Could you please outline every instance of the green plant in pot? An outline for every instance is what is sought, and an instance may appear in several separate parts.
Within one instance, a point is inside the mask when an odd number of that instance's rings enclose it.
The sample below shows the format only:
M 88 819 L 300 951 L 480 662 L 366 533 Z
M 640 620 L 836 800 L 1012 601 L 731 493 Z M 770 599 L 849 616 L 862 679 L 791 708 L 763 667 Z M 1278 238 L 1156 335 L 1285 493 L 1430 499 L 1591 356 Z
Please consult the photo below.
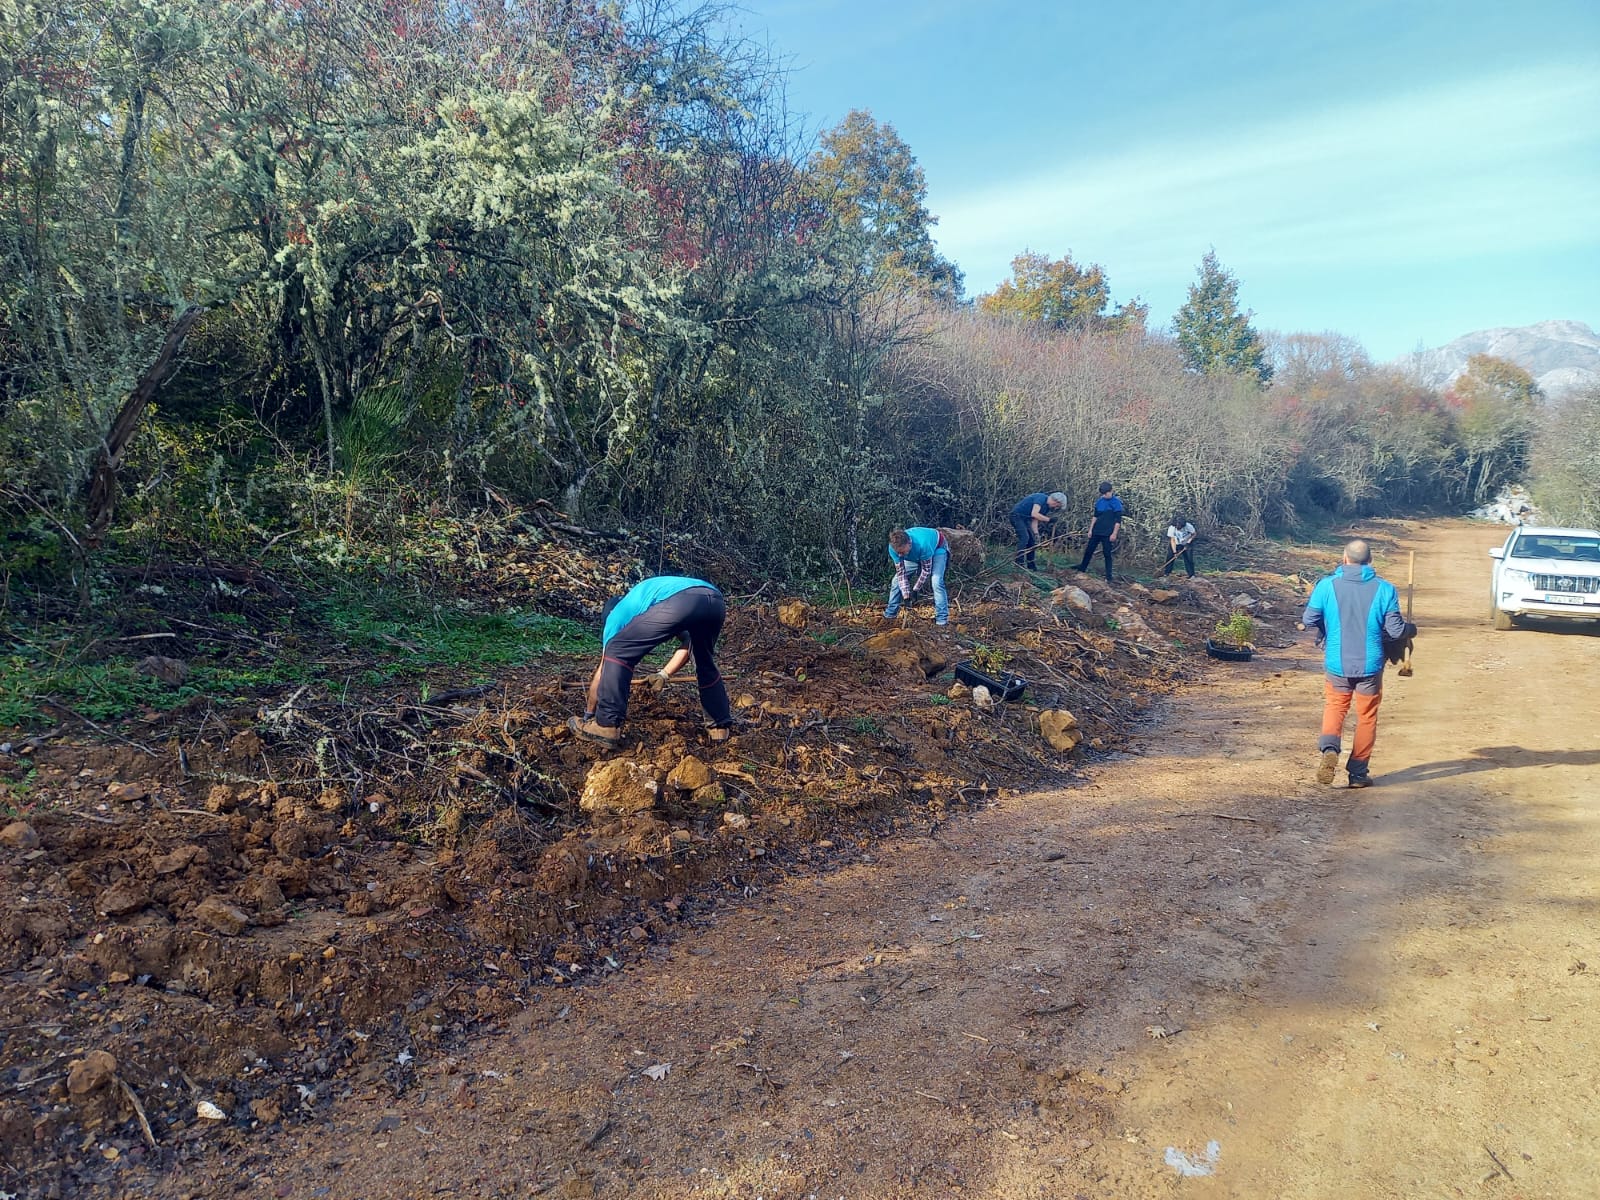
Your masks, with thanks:
M 1255 622 L 1247 612 L 1241 609 L 1235 609 L 1226 620 L 1217 622 L 1214 628 L 1214 638 L 1219 643 L 1239 649 L 1251 648 L 1255 631 Z
M 972 666 L 986 674 L 997 679 L 1004 677 L 1011 656 L 1002 649 L 979 644 L 974 647 L 970 660 Z

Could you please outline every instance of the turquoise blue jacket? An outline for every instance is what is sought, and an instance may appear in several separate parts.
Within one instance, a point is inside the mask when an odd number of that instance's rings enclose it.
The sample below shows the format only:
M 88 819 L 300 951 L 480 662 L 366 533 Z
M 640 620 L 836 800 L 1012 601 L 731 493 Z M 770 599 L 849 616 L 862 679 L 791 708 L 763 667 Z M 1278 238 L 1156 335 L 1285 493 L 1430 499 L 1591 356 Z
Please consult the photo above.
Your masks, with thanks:
M 1358 678 L 1381 673 L 1385 663 L 1383 636 L 1397 639 L 1405 634 L 1405 624 L 1395 586 L 1377 576 L 1371 565 L 1342 565 L 1330 575 L 1318 581 L 1312 591 L 1301 622 L 1325 638 L 1325 666 L 1328 673 L 1345 678 Z

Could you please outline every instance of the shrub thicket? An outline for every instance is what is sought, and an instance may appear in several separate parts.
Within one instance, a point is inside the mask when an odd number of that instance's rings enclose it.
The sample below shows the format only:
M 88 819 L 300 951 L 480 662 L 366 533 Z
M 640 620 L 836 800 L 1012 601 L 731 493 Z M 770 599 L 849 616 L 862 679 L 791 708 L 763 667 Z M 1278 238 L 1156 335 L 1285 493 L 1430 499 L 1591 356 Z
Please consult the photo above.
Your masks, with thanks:
M 1332 337 L 1279 339 L 1260 370 L 1195 372 L 1131 301 L 1113 319 L 1062 323 L 962 307 L 959 273 L 933 250 L 922 171 L 892 128 L 856 112 L 808 155 L 782 102 L 781 76 L 750 47 L 721 39 L 715 10 L 654 3 L 512 6 L 440 0 L 304 0 L 220 6 L 200 0 L 63 0 L 12 7 L 0 30 L 0 504 L 6 581 L 56 586 L 69 565 L 87 599 L 86 563 L 103 524 L 121 545 L 248 557 L 269 546 L 336 565 L 397 555 L 415 513 L 547 499 L 587 523 L 672 528 L 762 571 L 818 573 L 877 563 L 886 529 L 910 521 L 1004 528 L 1005 509 L 1025 491 L 1063 488 L 1087 504 L 1101 477 L 1120 483 L 1135 542 L 1157 540 L 1171 509 L 1254 534 L 1310 515 L 1462 501 L 1521 471 L 1529 425 L 1506 375 L 1480 369 L 1478 390 L 1443 397 L 1368 364 L 1357 348 Z M 1574 496 L 1593 486 L 1581 463 L 1546 459 Z

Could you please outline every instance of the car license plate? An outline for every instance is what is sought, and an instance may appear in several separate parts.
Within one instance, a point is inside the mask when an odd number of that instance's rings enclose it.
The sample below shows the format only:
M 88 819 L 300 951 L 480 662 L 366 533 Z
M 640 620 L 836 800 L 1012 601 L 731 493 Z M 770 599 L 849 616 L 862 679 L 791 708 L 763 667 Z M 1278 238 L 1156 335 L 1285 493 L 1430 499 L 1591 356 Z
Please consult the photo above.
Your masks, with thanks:
M 1557 594 L 1553 594 L 1547 593 L 1544 600 L 1548 603 L 1565 604 L 1583 604 L 1583 597 L 1577 595 Z

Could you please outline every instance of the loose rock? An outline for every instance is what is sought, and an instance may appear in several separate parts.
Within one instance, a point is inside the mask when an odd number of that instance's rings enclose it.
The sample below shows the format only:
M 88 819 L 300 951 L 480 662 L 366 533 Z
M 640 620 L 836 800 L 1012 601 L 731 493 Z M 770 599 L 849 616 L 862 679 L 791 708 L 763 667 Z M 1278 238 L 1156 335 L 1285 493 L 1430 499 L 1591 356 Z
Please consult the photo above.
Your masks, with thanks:
M 1058 608 L 1066 607 L 1085 616 L 1092 615 L 1093 603 L 1089 595 L 1081 588 L 1069 584 L 1057 589 L 1051 593 L 1051 603 Z
M 628 814 L 646 811 L 654 807 L 657 795 L 657 784 L 650 772 L 636 762 L 614 758 L 597 764 L 589 771 L 580 799 L 580 807 L 584 812 Z
M 920 670 L 925 678 L 931 678 L 945 670 L 949 662 L 947 652 L 915 630 L 896 628 L 881 631 L 866 639 L 862 647 L 871 655 L 897 668 Z
M 802 600 L 797 599 L 781 602 L 777 606 L 777 612 L 779 623 L 787 627 L 799 629 L 806 625 L 809 606 Z
M 189 672 L 189 666 L 185 661 L 158 655 L 151 655 L 141 660 L 135 667 L 135 671 L 139 674 L 158 679 L 170 685 L 179 685 L 187 679 Z
M 103 1050 L 94 1050 L 86 1054 L 84 1058 L 71 1064 L 68 1072 L 67 1083 L 68 1093 L 74 1096 L 85 1096 L 110 1084 L 117 1072 L 118 1062 L 112 1054 Z
M 669 773 L 667 783 L 678 791 L 695 792 L 705 787 L 713 781 L 712 772 L 704 761 L 693 755 L 685 755 Z
M 28 823 L 21 821 L 13 821 L 0 830 L 0 844 L 10 849 L 26 851 L 37 848 L 40 840 L 36 830 Z
M 1075 716 L 1068 710 L 1045 710 L 1039 714 L 1040 732 L 1049 745 L 1058 752 L 1069 753 L 1081 743 L 1083 736 Z
M 150 896 L 146 886 L 140 881 L 130 876 L 116 881 L 101 894 L 97 902 L 98 911 L 109 916 L 120 916 L 137 911 L 150 903 Z
M 152 862 L 152 867 L 155 873 L 162 876 L 173 874 L 185 869 L 193 862 L 202 849 L 198 846 L 190 844 L 176 848 L 168 853 L 157 857 Z
M 214 931 L 225 936 L 234 936 L 244 931 L 250 923 L 249 915 L 223 897 L 212 895 L 201 901 L 197 906 L 193 914 L 196 919 Z
M 727 796 L 720 783 L 713 782 L 695 790 L 693 794 L 693 801 L 699 807 L 707 809 L 715 809 L 722 808 L 727 802 Z

